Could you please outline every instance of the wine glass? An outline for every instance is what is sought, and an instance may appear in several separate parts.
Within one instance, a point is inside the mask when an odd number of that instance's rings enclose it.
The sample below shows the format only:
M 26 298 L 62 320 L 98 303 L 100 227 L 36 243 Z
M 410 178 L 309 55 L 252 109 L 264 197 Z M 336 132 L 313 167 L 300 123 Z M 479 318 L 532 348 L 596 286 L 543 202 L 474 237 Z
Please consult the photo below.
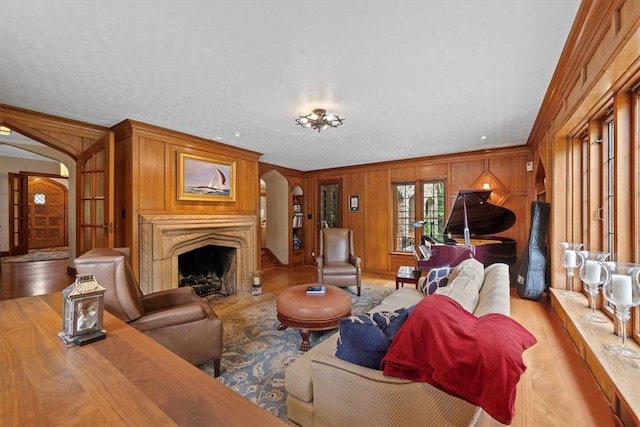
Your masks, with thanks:
M 589 296 L 589 300 L 591 308 L 591 313 L 580 316 L 583 319 L 591 322 L 602 323 L 608 323 L 607 319 L 596 314 L 596 299 L 600 285 L 609 281 L 610 271 L 604 263 L 610 254 L 608 252 L 590 251 L 580 251 L 581 263 L 579 270 L 581 280 L 586 283 Z
M 582 243 L 561 242 L 563 250 L 562 259 L 561 258 L 562 265 L 567 269 L 567 278 L 569 286 L 569 289 L 562 292 L 562 295 L 568 297 L 576 297 L 580 295 L 573 291 L 573 284 L 574 270 L 580 267 L 582 257 L 578 256 L 578 252 L 582 246 Z
M 621 356 L 636 359 L 640 359 L 640 354 L 626 346 L 626 324 L 630 317 L 630 309 L 640 304 L 640 265 L 636 264 L 614 262 L 616 263 L 607 263 L 608 267 L 611 271 L 610 279 L 603 287 L 603 294 L 606 300 L 615 305 L 615 314 L 621 323 L 622 344 L 618 345 L 604 345 L 608 351 Z

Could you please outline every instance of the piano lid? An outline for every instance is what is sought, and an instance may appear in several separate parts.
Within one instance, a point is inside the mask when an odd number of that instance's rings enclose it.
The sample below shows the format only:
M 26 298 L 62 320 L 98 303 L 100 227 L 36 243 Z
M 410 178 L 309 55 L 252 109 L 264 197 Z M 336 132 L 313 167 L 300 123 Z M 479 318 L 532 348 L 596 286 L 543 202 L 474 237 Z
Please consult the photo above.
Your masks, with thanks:
M 459 190 L 455 200 L 445 227 L 445 235 L 449 233 L 456 235 L 463 235 L 465 227 L 465 204 L 468 223 L 468 228 L 471 235 L 488 235 L 498 233 L 508 229 L 516 222 L 516 217 L 514 213 L 508 209 L 488 203 L 487 200 L 491 194 L 491 190 Z

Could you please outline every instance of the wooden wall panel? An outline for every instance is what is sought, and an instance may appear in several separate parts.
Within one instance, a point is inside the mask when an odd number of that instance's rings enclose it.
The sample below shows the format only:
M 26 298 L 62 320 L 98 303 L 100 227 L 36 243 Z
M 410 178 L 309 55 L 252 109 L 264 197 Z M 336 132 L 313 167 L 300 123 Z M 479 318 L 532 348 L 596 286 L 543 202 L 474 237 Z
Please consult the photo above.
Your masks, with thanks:
M 315 178 L 305 177 L 304 181 L 305 201 L 305 221 L 304 223 L 306 227 L 304 247 L 305 247 L 305 264 L 312 265 L 316 265 L 315 256 L 318 250 L 318 220 L 316 216 L 318 211 L 317 206 L 318 197 L 317 192 L 318 188 Z
M 133 181 L 132 172 L 131 139 L 129 135 L 124 138 L 115 141 L 115 163 L 117 170 L 114 177 L 114 187 L 116 188 L 114 200 L 115 205 L 114 209 L 116 225 L 116 247 L 131 247 L 131 243 L 134 235 L 133 225 L 129 218 L 133 210 L 132 207 L 133 202 L 132 191 L 132 186 L 128 184 Z
M 417 167 L 418 172 L 417 176 L 420 177 L 432 179 L 446 178 L 448 171 L 448 163 L 441 163 L 439 164 L 425 165 L 421 165 Z
M 365 173 L 363 171 L 345 174 L 344 184 L 346 199 L 343 216 L 344 220 L 343 224 L 345 228 L 349 228 L 353 230 L 355 236 L 360 236 L 354 239 L 354 249 L 357 256 L 365 253 L 365 213 L 364 209 L 366 197 L 365 188 Z M 360 198 L 360 210 L 356 212 L 350 211 L 349 206 L 349 195 L 358 195 Z
M 139 204 L 138 210 L 165 210 L 165 195 L 168 191 L 168 178 L 165 174 L 165 144 L 161 141 L 145 138 L 139 138 L 138 142 L 140 155 L 137 158 L 136 176 L 141 185 L 137 188 Z
M 526 163 L 531 160 L 531 156 L 517 156 L 497 158 L 493 158 L 489 160 L 489 171 L 504 184 L 508 186 L 510 193 L 525 194 L 529 189 L 531 173 L 526 171 Z
M 485 164 L 484 160 L 480 159 L 479 160 L 463 161 L 458 161 L 451 164 L 451 171 L 446 186 L 446 190 L 451 199 L 447 208 L 448 210 L 450 207 L 450 203 L 456 195 L 459 190 L 470 189 L 472 184 L 482 175 L 485 170 Z
M 416 166 L 411 166 L 409 167 L 402 167 L 394 168 L 390 169 L 390 179 L 394 182 L 401 182 L 407 180 L 414 180 L 418 176 L 416 173 Z
M 366 174 L 366 197 L 364 197 L 364 204 L 361 197 L 361 205 L 364 210 L 365 216 L 365 233 L 363 237 L 364 250 L 363 263 L 363 268 L 372 271 L 388 271 L 390 240 L 392 233 L 390 228 L 391 224 L 390 214 L 393 208 L 391 205 L 392 198 L 390 192 L 390 175 L 387 169 L 381 170 L 368 171 Z

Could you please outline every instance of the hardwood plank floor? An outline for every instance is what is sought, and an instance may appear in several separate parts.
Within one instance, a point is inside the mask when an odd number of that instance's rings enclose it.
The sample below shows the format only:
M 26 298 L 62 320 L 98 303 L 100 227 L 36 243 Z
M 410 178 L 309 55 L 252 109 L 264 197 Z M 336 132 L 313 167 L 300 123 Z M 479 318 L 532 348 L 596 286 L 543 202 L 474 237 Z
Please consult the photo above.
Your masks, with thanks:
M 517 427 L 540 426 L 593 426 L 604 427 L 621 425 L 610 409 L 607 401 L 552 309 L 546 296 L 537 302 L 520 299 L 512 289 L 511 308 L 512 317 L 536 336 L 538 343 L 525 352 L 525 362 L 528 367 L 518 386 L 516 401 L 516 415 L 512 425 Z M 59 291 L 73 282 L 74 278 L 66 274 L 67 260 L 13 264 L 3 263 L 0 275 L 0 300 Z M 264 294 L 257 297 L 246 295 L 232 296 L 215 304 L 218 315 L 222 318 L 259 300 L 274 298 L 289 286 L 314 282 L 317 271 L 312 267 L 298 267 L 291 269 L 278 268 L 265 271 L 262 276 Z M 363 281 L 369 285 L 395 287 L 394 278 L 364 274 Z M 484 414 L 479 423 L 482 427 L 500 425 Z

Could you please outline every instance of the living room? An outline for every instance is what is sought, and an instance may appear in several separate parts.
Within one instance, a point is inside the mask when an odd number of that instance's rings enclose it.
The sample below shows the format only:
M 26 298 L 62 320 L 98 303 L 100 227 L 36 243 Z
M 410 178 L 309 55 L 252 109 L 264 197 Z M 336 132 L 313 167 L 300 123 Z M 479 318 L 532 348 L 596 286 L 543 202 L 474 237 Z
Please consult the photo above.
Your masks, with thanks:
M 259 216 L 260 177 L 274 169 L 288 180 L 289 191 L 298 185 L 304 192 L 301 264 L 313 267 L 317 241 L 320 184 L 340 183 L 340 206 L 350 206 L 350 196 L 358 195 L 358 210 L 341 212 L 341 226 L 355 230 L 355 251 L 362 255 L 365 272 L 392 277 L 400 266 L 414 263 L 412 253 L 396 250 L 393 189 L 396 184 L 414 183 L 417 187 L 425 180 L 446 180 L 446 199 L 452 199 L 459 189 L 480 188 L 487 182 L 491 185 L 494 203 L 512 210 L 517 218 L 515 226 L 500 235 L 516 240 L 518 256 L 524 251 L 529 233 L 529 204 L 536 200 L 551 202 L 550 237 L 551 288 L 563 289 L 568 286 L 565 268 L 560 265 L 561 241 L 583 242 L 591 249 L 609 250 L 617 261 L 640 262 L 638 203 L 639 172 L 638 101 L 638 50 L 640 8 L 635 1 L 583 2 L 526 145 L 424 157 L 407 156 L 398 160 L 303 171 L 262 161 L 259 152 L 127 118 L 104 126 L 76 121 L 22 107 L 2 105 L 0 123 L 52 147 L 38 149 L 69 164 L 70 226 L 70 261 L 97 243 L 94 227 L 77 224 L 76 218 L 83 218 L 75 188 L 87 159 L 99 152 L 96 142 L 112 147 L 115 164 L 113 214 L 117 228 L 107 236 L 109 247 L 132 247 L 132 265 L 142 285 L 153 289 L 152 267 L 142 265 L 145 256 L 140 244 L 143 218 L 160 215 L 184 215 Z M 203 201 L 180 197 L 180 154 L 234 164 L 237 182 L 234 201 Z M 250 255 L 240 281 L 241 293 L 250 290 L 254 272 L 260 270 L 260 235 L 255 231 L 255 239 L 248 243 Z M 638 409 L 613 391 L 606 394 L 613 407 L 637 423 Z M 637 307 L 627 325 L 631 341 L 640 342 Z M 582 354 L 589 346 L 566 318 L 566 327 Z M 605 390 L 617 389 L 595 365 L 591 368 Z M 615 146 L 615 167 L 608 169 L 604 164 L 605 148 Z M 605 196 L 601 183 L 608 176 L 614 184 L 613 194 Z M 292 215 L 293 197 L 286 193 L 287 206 L 284 217 L 288 224 Z M 615 328 L 611 309 L 598 300 L 598 309 L 607 314 Z M 295 254 L 291 251 L 280 263 L 292 267 Z M 612 229 L 607 230 L 602 218 L 611 218 Z M 2 251 L 7 252 L 8 234 L 4 234 Z M 291 241 L 293 231 L 287 227 L 285 241 Z M 553 307 L 562 315 L 566 310 L 562 305 Z M 8 229 L 8 221 L 0 225 L 5 233 Z M 633 408 L 625 411 L 621 401 Z

